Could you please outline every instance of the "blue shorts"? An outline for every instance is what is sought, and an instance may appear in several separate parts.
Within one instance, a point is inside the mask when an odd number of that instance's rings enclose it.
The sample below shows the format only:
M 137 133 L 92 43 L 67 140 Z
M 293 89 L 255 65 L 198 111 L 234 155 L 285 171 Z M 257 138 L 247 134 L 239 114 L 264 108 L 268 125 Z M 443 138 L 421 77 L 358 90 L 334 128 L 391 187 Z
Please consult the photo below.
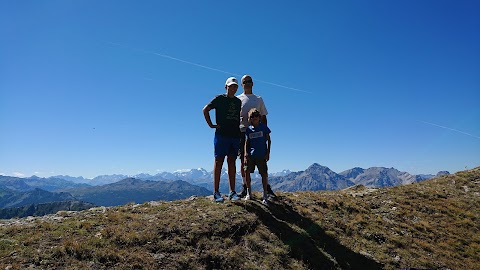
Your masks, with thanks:
M 240 145 L 240 138 L 236 137 L 230 137 L 224 136 L 217 134 L 215 134 L 214 141 L 214 154 L 215 158 L 221 158 L 227 156 L 232 156 L 236 157 L 238 153 Z

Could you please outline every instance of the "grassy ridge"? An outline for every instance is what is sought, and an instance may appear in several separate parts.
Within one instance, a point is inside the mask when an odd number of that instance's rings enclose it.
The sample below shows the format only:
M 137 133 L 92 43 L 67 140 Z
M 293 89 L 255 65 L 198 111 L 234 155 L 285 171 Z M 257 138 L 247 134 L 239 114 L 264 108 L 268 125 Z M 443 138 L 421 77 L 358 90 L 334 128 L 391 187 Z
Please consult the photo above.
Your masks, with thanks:
M 267 207 L 256 201 L 215 204 L 208 198 L 196 198 L 191 200 L 168 202 L 154 202 L 107 208 L 95 208 L 79 212 L 63 212 L 43 217 L 6 220 L 0 222 L 0 269 L 70 269 L 74 268 L 81 269 L 397 269 L 405 267 L 448 269 L 480 269 L 480 228 L 479 224 L 480 196 L 480 168 L 411 185 L 384 189 L 369 189 L 357 187 L 339 191 L 280 193 L 280 199 Z
M 354 251 L 384 263 L 386 269 L 396 269 L 404 267 L 443 269 L 480 269 L 480 167 L 473 170 L 461 172 L 454 175 L 441 177 L 415 184 L 390 188 L 371 190 L 360 187 L 335 192 L 291 194 L 296 197 L 291 201 L 296 207 L 297 212 L 319 224 L 326 233 Z

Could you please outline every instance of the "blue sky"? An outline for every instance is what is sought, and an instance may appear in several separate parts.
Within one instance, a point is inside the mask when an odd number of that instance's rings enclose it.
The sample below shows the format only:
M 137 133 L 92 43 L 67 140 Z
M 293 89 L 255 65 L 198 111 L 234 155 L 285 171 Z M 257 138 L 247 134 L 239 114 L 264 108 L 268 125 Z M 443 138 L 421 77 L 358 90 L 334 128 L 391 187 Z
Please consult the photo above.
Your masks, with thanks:
M 392 167 L 412 173 L 435 173 L 441 170 L 453 172 L 480 166 L 480 1 L 240 1 L 0 1 L 0 174 L 24 176 L 36 175 L 45 177 L 62 174 L 89 177 L 105 174 L 124 174 L 151 173 L 201 167 L 211 171 L 213 164 L 213 131 L 206 124 L 201 110 L 214 96 L 225 92 L 224 81 L 231 75 L 251 74 L 255 83 L 254 92 L 264 98 L 269 114 L 268 121 L 272 133 L 271 172 L 287 169 L 299 171 L 316 162 L 339 172 L 355 167 Z

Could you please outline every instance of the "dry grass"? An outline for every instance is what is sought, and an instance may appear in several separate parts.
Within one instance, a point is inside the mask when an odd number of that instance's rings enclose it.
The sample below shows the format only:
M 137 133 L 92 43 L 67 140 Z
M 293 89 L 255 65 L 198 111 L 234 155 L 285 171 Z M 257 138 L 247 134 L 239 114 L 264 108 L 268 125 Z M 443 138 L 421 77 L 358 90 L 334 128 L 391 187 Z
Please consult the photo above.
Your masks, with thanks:
M 267 208 L 256 201 L 216 204 L 206 198 L 184 201 L 146 203 L 139 205 L 130 204 L 121 207 L 99 208 L 78 212 L 61 212 L 51 216 L 0 221 L 0 269 L 247 269 L 398 269 L 404 267 L 447 269 L 480 269 L 480 228 L 479 224 L 480 196 L 480 168 L 411 185 L 384 189 L 371 190 L 360 187 L 334 192 L 305 192 L 280 194 L 280 199 Z
M 445 176 L 420 183 L 405 186 L 373 190 L 368 190 L 362 187 L 336 192 L 304 193 L 292 194 L 291 201 L 299 212 L 315 221 L 324 230 L 357 253 L 365 254 L 384 264 L 386 269 L 397 269 L 405 267 L 444 269 L 480 269 L 480 168 L 469 171 L 461 172 L 455 175 Z

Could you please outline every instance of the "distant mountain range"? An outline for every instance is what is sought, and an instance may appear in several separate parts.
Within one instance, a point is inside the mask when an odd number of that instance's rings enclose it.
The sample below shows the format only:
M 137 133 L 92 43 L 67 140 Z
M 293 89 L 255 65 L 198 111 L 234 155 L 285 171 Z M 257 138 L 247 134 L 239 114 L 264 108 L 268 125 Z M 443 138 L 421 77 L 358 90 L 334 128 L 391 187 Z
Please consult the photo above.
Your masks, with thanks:
M 410 184 L 418 181 L 415 175 L 412 175 L 406 172 L 401 172 L 393 168 L 374 167 L 367 169 L 358 168 L 358 167 L 340 173 L 340 175 L 353 182 L 358 185 L 362 185 L 368 187 L 383 187 Z
M 80 187 L 88 186 L 88 184 L 74 182 L 67 179 L 54 177 L 42 178 L 34 176 L 27 178 L 23 178 L 8 176 L 4 176 L 0 175 L 0 188 L 7 188 L 11 190 L 18 191 L 29 191 L 38 188 L 47 191 L 55 191 L 61 189 L 73 188 Z
M 131 202 L 140 203 L 156 200 L 172 200 L 183 199 L 193 195 L 205 196 L 212 194 L 212 173 L 200 168 L 199 169 L 181 170 L 171 173 L 165 172 L 154 175 L 146 174 L 139 174 L 133 177 L 129 177 L 125 175 L 103 175 L 90 179 L 60 175 L 47 178 L 42 178 L 35 176 L 24 178 L 0 175 L 0 208 L 16 208 L 48 203 L 66 201 L 76 201 L 105 206 L 112 206 L 125 204 Z M 356 167 L 339 173 L 334 172 L 327 167 L 314 163 L 304 171 L 294 172 L 287 170 L 269 175 L 269 181 L 274 191 L 299 191 L 334 190 L 343 189 L 355 185 L 362 185 L 367 187 L 376 188 L 410 184 L 430 179 L 436 175 L 412 175 L 406 172 L 401 172 L 394 168 L 374 167 L 366 169 Z M 225 194 L 229 190 L 226 170 L 223 170 L 220 191 Z M 254 191 L 262 191 L 261 180 L 258 174 L 253 174 L 252 187 Z M 242 183 L 241 176 L 237 173 L 237 188 L 238 192 Z M 443 175 L 450 173 L 443 171 L 436 174 Z
M 87 184 L 92 186 L 96 186 L 114 183 L 127 178 L 132 178 L 155 181 L 171 181 L 182 180 L 193 184 L 204 183 L 211 183 L 213 178 L 213 172 L 209 172 L 202 168 L 190 169 L 179 170 L 172 172 L 163 172 L 153 175 L 142 173 L 135 175 L 124 175 L 120 174 L 106 175 L 101 175 L 91 179 L 85 178 L 81 176 L 79 177 L 74 177 L 66 175 L 59 175 L 50 177 L 47 179 L 61 179 L 78 184 Z M 284 170 L 282 171 L 269 174 L 270 177 L 280 176 L 284 176 L 292 172 L 289 170 Z M 221 179 L 228 179 L 227 169 L 222 170 Z M 260 179 L 260 176 L 257 172 L 251 175 L 253 179 Z M 241 179 L 241 175 L 238 171 L 236 174 L 236 179 Z M 33 176 L 30 178 L 37 178 L 39 177 Z
M 315 163 L 309 167 L 305 171 L 293 172 L 285 176 L 272 177 L 268 180 L 273 190 L 290 191 L 324 190 L 337 190 L 346 188 L 355 184 L 355 183 L 334 172 L 327 167 Z
M 338 174 L 334 172 L 327 167 L 314 163 L 304 171 L 294 172 L 284 176 L 270 177 L 269 182 L 273 190 L 285 191 L 289 192 L 298 191 L 334 190 L 343 189 L 355 185 L 361 185 L 372 188 L 378 188 L 410 184 L 426 180 L 435 177 L 435 175 L 413 175 L 406 172 L 401 172 L 394 168 L 374 167 L 366 169 L 356 167 Z M 252 189 L 261 190 L 261 180 L 256 180 L 252 182 Z M 447 171 L 442 171 L 436 175 L 441 175 L 450 174 Z
M 117 182 L 100 186 L 90 186 L 83 184 L 78 184 L 65 180 L 57 181 L 53 181 L 49 178 L 34 178 L 35 182 L 28 179 L 5 176 L 0 176 L 0 210 L 0 218 L 7 218 L 17 214 L 20 217 L 26 214 L 34 214 L 45 213 L 49 211 L 69 210 L 72 204 L 58 204 L 67 201 L 74 202 L 77 208 L 89 208 L 93 205 L 110 206 L 122 205 L 130 202 L 141 203 L 148 201 L 185 199 L 193 195 L 202 196 L 210 195 L 212 192 L 205 188 L 193 185 L 181 180 L 171 181 L 155 181 L 127 178 Z M 40 188 L 38 186 L 43 188 L 53 190 L 49 191 Z M 40 184 L 43 180 L 43 186 Z
M 163 181 L 142 180 L 133 178 L 128 178 L 114 183 L 101 186 L 97 186 L 77 188 L 66 190 L 79 200 L 93 203 L 97 205 L 108 206 L 114 206 L 121 205 L 132 202 L 139 203 L 143 203 L 149 201 L 167 200 L 167 201 L 187 198 L 193 195 L 202 196 L 210 195 L 212 192 L 204 188 L 196 186 L 180 180 L 167 182 Z

